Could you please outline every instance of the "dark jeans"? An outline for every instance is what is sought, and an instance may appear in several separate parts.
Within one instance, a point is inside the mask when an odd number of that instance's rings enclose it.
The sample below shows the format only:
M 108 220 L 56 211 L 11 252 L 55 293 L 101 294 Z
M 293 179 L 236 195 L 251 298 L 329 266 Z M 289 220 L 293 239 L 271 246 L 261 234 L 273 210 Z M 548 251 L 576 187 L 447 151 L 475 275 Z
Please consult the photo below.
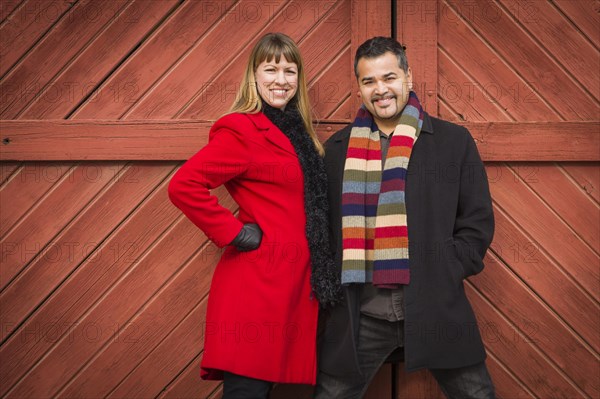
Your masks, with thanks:
M 227 372 L 224 372 L 223 395 L 222 399 L 267 399 L 272 386 L 271 382 L 250 378 Z
M 404 345 L 403 322 L 391 322 L 361 315 L 359 328 L 358 357 L 363 377 L 362 379 L 348 379 L 319 372 L 315 392 L 315 399 L 350 399 L 363 397 L 371 381 L 388 356 L 397 348 Z M 484 362 L 476 365 L 454 369 L 434 369 L 430 370 L 446 396 L 452 399 L 491 399 L 495 397 L 493 384 Z

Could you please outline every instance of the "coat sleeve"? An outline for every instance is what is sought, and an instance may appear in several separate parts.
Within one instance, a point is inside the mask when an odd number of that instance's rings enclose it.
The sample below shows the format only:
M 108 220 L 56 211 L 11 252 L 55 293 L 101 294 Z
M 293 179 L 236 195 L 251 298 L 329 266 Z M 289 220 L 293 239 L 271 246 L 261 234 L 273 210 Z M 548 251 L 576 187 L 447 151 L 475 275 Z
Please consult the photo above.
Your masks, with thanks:
M 466 148 L 461 166 L 460 187 L 458 206 L 454 230 L 454 242 L 457 254 L 463 266 L 465 278 L 478 273 L 484 268 L 483 258 L 492 240 L 494 231 L 494 217 L 487 176 L 485 169 L 472 136 L 466 131 Z
M 212 195 L 209 190 L 213 189 L 243 174 L 247 169 L 250 162 L 250 154 L 246 142 L 240 133 L 226 127 L 222 127 L 211 131 L 208 144 L 181 166 L 171 180 L 168 189 L 169 198 L 175 205 L 219 247 L 227 246 L 239 233 L 243 225 L 228 209 L 220 205 L 216 196 Z

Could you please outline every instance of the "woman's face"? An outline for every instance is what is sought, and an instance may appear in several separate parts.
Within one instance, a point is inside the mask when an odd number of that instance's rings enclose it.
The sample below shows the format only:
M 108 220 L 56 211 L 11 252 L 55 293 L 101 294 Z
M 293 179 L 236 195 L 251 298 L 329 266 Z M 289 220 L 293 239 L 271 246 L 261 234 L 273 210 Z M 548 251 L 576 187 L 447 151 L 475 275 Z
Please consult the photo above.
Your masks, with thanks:
M 283 111 L 288 102 L 292 99 L 297 91 L 298 79 L 298 68 L 296 63 L 290 62 L 282 55 L 279 62 L 277 64 L 274 58 L 270 61 L 263 61 L 258 67 L 255 74 L 258 92 L 262 99 L 270 105 Z

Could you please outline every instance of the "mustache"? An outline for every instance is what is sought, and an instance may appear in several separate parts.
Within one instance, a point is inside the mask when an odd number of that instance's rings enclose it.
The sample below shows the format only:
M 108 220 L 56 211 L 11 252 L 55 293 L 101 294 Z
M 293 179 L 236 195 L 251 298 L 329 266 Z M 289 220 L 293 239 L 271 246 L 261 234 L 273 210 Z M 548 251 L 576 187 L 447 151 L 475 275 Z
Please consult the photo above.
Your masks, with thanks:
M 397 97 L 395 95 L 387 94 L 385 95 L 373 95 L 371 98 L 371 102 L 374 102 L 383 99 L 393 99 Z

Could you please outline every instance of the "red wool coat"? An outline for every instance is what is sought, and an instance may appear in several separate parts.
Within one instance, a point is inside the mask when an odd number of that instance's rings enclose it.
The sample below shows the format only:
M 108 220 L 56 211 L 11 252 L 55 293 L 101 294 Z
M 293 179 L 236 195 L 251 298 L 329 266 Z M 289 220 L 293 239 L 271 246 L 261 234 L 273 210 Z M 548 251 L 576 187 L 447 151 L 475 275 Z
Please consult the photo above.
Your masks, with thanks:
M 287 137 L 262 113 L 254 114 L 229 114 L 218 120 L 211 129 L 208 144 L 182 166 L 172 179 L 169 186 L 169 195 L 173 203 L 219 247 L 226 246 L 237 236 L 244 223 L 257 223 L 263 231 L 262 243 L 256 251 L 239 252 L 232 246 L 227 246 L 216 268 L 211 285 L 206 319 L 204 352 L 201 366 L 203 379 L 222 379 L 222 371 L 274 382 L 314 384 L 316 379 L 316 335 L 318 311 L 318 301 L 311 296 L 309 248 L 305 233 L 304 178 L 295 151 Z M 209 190 L 223 184 L 240 207 L 237 219 L 228 209 L 221 206 Z

